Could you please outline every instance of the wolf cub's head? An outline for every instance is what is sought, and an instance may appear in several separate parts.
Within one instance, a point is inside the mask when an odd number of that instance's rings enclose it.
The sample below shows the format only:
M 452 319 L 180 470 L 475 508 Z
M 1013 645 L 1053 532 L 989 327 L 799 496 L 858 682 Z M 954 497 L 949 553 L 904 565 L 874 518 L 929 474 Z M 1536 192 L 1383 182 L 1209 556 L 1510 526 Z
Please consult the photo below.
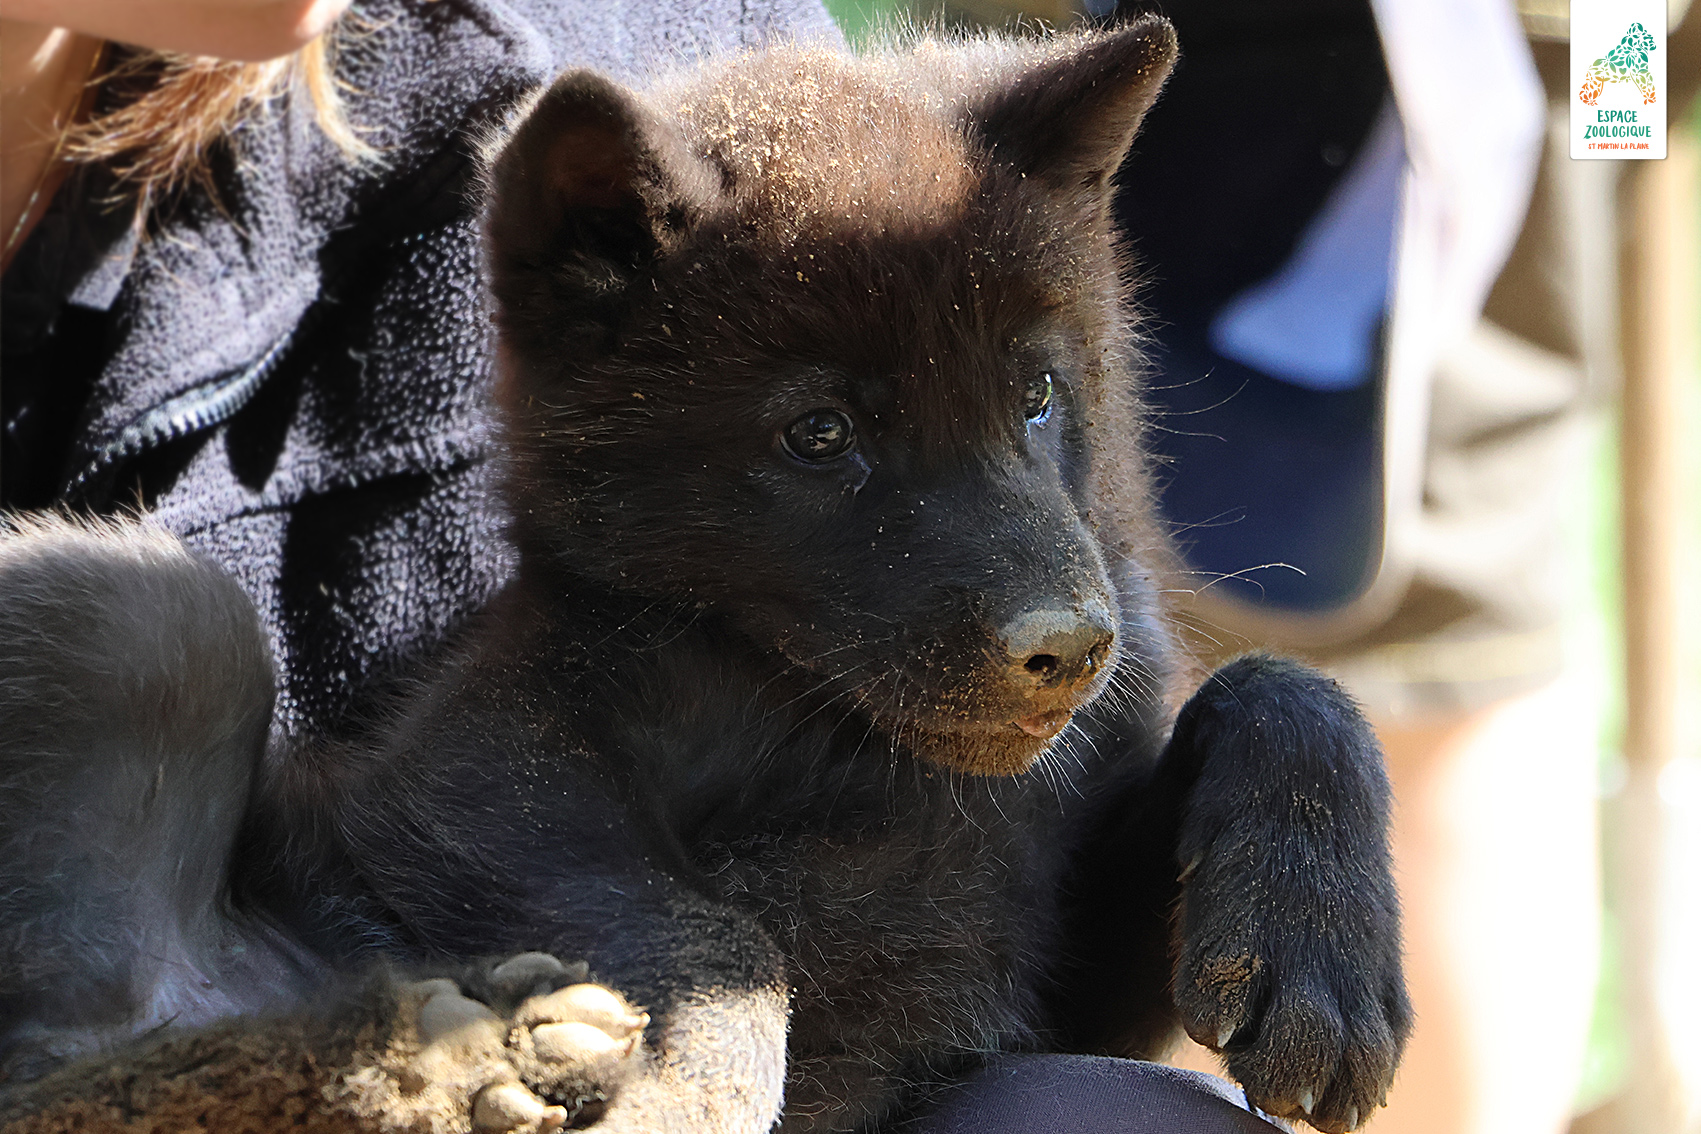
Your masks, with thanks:
M 1023 771 L 1113 675 L 1151 649 L 1151 590 L 1140 562 L 1152 547 L 1129 378 L 1133 361 L 1108 213 L 1110 180 L 1175 53 L 1170 25 L 1150 19 L 1114 31 L 1036 41 L 932 43 L 863 58 L 795 46 L 749 53 L 640 94 L 587 71 L 564 75 L 532 108 L 492 163 L 487 235 L 522 554 L 553 556 L 615 589 L 706 604 L 864 710 L 914 753 L 964 771 Z

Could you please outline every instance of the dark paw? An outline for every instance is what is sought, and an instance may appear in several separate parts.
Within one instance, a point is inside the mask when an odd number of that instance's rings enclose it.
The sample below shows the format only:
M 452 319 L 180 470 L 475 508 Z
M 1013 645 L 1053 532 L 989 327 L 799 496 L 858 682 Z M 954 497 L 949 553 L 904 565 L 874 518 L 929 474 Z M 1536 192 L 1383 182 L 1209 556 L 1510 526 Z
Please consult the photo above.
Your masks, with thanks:
M 549 955 L 533 953 L 512 957 L 454 980 L 439 978 L 402 985 L 395 990 L 396 1016 L 389 1044 L 374 1064 L 346 1077 L 342 1086 L 347 1108 L 407 1128 L 471 1129 L 482 1134 L 546 1131 L 593 1122 L 642 1060 L 642 1036 L 649 1019 L 608 988 L 585 982 L 585 966 L 566 966 Z
M 1278 948 L 1261 947 L 1243 938 L 1188 950 L 1178 964 L 1176 997 L 1188 1032 L 1197 1042 L 1218 1051 L 1253 1103 L 1270 1114 L 1307 1122 L 1321 1130 L 1336 1132 L 1357 1129 L 1386 1101 L 1411 1015 L 1398 971 L 1379 975 L 1339 956 L 1330 943 L 1315 939 Z
M 1384 1103 L 1411 1023 L 1402 972 L 1399 912 L 1387 854 L 1388 791 L 1376 740 L 1350 700 L 1330 679 L 1295 663 L 1254 656 L 1220 670 L 1182 711 L 1173 740 L 1202 766 L 1178 847 L 1185 862 L 1175 994 L 1188 1033 L 1219 1053 L 1255 1104 L 1272 1114 L 1334 1132 L 1356 1129 Z

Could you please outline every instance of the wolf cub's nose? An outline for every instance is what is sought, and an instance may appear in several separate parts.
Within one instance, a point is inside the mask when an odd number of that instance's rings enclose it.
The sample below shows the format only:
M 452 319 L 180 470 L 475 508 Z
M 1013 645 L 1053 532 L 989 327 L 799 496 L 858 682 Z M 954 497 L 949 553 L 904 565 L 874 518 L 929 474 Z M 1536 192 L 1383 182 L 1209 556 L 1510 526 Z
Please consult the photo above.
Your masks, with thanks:
M 1108 610 L 1096 603 L 1083 608 L 1045 608 L 1022 613 L 1005 625 L 998 636 L 1016 675 L 1025 675 L 1039 687 L 1049 688 L 1076 683 L 1091 676 L 1105 661 L 1114 638 L 1114 628 Z

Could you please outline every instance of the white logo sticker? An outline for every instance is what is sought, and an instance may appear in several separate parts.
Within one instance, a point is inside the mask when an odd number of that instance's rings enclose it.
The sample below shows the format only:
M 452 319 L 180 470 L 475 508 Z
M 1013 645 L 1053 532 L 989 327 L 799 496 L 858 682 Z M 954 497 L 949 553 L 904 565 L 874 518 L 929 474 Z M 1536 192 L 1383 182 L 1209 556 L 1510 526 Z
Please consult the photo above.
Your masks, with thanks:
M 1664 0 L 1570 0 L 1570 157 L 1590 159 L 1663 159 L 1666 155 L 1666 6 Z

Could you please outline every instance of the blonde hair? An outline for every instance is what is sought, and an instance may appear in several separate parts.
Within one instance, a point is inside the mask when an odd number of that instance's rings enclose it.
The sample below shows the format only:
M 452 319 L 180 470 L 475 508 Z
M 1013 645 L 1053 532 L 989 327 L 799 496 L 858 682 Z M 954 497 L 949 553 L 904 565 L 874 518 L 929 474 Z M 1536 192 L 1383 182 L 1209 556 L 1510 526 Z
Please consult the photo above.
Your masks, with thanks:
M 92 117 L 70 128 L 62 152 L 74 162 L 107 162 L 121 184 L 135 193 L 141 210 L 162 196 L 193 182 L 212 189 L 210 158 L 215 149 L 243 120 L 292 88 L 305 94 L 312 102 L 318 127 L 344 153 L 356 161 L 376 160 L 376 151 L 362 139 L 346 117 L 334 68 L 333 45 L 327 32 L 287 57 L 263 62 L 240 62 L 162 52 L 109 48 L 91 84 L 103 94 Z

